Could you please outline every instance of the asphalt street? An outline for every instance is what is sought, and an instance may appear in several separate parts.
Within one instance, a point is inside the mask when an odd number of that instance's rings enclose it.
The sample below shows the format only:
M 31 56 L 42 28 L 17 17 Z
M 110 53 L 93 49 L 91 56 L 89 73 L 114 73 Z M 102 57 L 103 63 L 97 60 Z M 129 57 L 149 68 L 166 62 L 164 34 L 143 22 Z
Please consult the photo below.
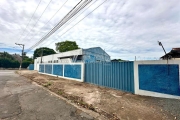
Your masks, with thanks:
M 36 85 L 31 83 L 31 81 L 19 75 L 14 73 L 14 71 L 4 70 L 0 70 L 0 120 L 89 120 L 94 118 L 92 117 L 73 106 L 60 99 L 56 96 L 52 94 L 51 94 L 47 91 Z

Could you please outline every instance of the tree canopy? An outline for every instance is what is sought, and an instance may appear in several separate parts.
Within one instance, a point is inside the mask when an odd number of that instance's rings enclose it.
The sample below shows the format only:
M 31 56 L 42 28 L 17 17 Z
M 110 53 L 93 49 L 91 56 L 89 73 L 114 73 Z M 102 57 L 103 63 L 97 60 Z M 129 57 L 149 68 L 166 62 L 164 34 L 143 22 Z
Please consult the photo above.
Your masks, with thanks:
M 110 61 L 113 62 L 122 62 L 126 60 L 118 59 L 114 59 Z
M 56 53 L 54 50 L 46 47 L 40 47 L 42 48 L 38 48 L 34 51 L 34 55 L 33 56 L 35 60 L 36 57 L 40 57 L 42 53 L 42 57 L 43 56 L 54 54 Z
M 12 55 L 7 52 L 3 51 L 5 52 L 0 52 L 0 58 L 7 58 L 11 60 L 13 60 L 14 59 Z
M 56 47 L 56 51 L 63 52 L 65 52 L 73 50 L 79 49 L 79 48 L 75 41 L 71 41 L 65 40 L 67 41 L 63 41 L 61 42 L 55 43 Z
M 19 68 L 20 65 L 20 61 L 22 60 L 18 60 L 22 58 L 21 57 L 21 56 L 17 54 L 14 54 L 12 55 L 6 52 L 0 52 L 0 69 L 1 67 L 4 68 Z M 22 68 L 26 68 L 30 65 L 28 64 L 31 64 L 33 63 L 33 59 L 26 56 L 24 56 L 24 58 L 22 62 Z

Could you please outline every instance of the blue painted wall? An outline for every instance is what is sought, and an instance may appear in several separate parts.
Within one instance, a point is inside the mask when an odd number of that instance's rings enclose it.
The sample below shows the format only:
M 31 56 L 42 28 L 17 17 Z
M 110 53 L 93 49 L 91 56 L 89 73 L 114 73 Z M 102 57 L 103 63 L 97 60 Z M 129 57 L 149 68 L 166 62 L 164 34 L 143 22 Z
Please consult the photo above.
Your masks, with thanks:
M 63 76 L 63 65 L 53 65 L 53 73 L 54 75 Z
M 64 65 L 64 77 L 68 77 L 72 78 L 81 79 L 81 65 Z
M 45 73 L 52 74 L 52 64 L 47 64 L 49 65 L 45 65 Z
M 85 82 L 86 82 L 99 85 L 100 86 L 104 86 L 108 87 L 125 91 L 129 92 L 134 93 L 134 62 L 99 62 L 97 63 L 86 63 L 85 66 Z
M 89 63 L 101 61 L 102 62 L 103 61 L 110 62 L 110 57 L 104 50 L 99 47 L 93 47 L 95 48 L 83 49 L 83 60 L 85 63 Z
M 29 70 L 34 70 L 34 64 L 30 64 L 29 66 Z
M 39 72 L 45 73 L 44 72 L 44 64 L 40 64 L 39 67 Z
M 168 94 L 175 95 L 180 95 L 179 82 L 179 65 L 145 65 L 143 64 L 138 66 L 139 76 L 139 89 L 156 92 Z M 168 71 L 169 69 L 169 73 Z

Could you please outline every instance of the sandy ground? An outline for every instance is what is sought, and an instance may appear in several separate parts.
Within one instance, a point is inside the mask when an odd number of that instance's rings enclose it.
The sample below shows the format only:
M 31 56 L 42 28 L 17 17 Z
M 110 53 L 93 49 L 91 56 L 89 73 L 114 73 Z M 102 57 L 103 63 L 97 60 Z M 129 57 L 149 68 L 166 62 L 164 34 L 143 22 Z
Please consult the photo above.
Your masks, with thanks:
M 17 73 L 32 80 L 54 92 L 59 95 L 71 100 L 78 105 L 79 105 L 88 109 L 90 109 L 104 116 L 108 119 L 121 120 L 172 120 L 177 119 L 175 120 L 180 120 L 180 100 L 170 99 L 160 98 L 141 96 L 121 91 L 103 87 L 101 87 L 94 85 L 86 83 L 83 83 L 71 80 L 64 79 L 40 74 L 35 71 L 22 70 Z

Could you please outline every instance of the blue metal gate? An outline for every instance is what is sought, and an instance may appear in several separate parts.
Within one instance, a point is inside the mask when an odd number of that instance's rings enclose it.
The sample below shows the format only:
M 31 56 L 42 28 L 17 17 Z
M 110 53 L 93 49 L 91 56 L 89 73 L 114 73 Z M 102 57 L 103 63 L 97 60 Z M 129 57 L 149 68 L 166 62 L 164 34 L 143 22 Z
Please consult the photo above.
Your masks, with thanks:
M 96 63 L 86 63 L 85 66 L 85 82 L 86 82 L 99 85 L 100 86 L 104 86 L 108 87 L 125 91 L 129 92 L 134 93 L 134 63 L 132 62 L 100 62 Z

